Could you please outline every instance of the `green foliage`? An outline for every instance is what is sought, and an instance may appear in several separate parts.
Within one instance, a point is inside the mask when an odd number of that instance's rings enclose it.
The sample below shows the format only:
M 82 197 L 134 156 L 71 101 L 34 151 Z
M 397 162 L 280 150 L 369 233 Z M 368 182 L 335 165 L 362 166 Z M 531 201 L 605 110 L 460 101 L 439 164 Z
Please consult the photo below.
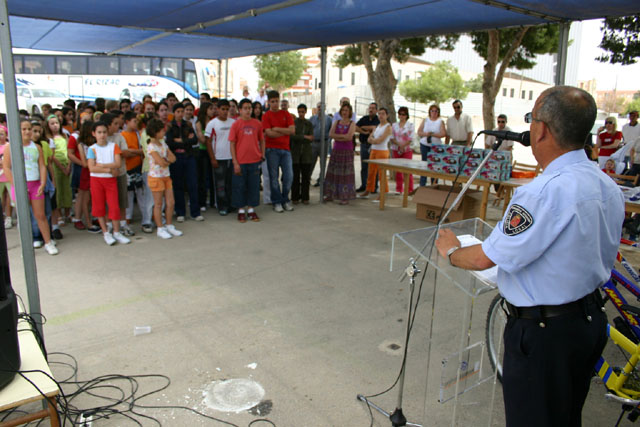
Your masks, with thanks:
M 640 111 L 640 97 L 634 97 L 634 98 L 631 102 L 626 105 L 624 114 L 627 114 L 632 111 Z
M 427 48 L 432 48 L 450 51 L 454 49 L 455 45 L 459 38 L 458 34 L 450 34 L 452 35 L 420 37 L 400 40 L 399 44 L 393 53 L 393 59 L 401 63 L 405 62 L 410 56 L 419 56 L 423 54 Z M 355 44 L 346 47 L 344 53 L 335 56 L 332 60 L 334 65 L 340 68 L 344 68 L 348 65 L 359 65 L 363 64 L 360 45 Z M 378 58 L 379 52 L 379 42 L 369 42 L 371 57 Z
M 457 70 L 449 61 L 439 61 L 426 71 L 422 73 L 420 79 L 403 81 L 399 86 L 400 94 L 411 102 L 415 102 L 428 103 L 433 102 L 439 104 L 451 99 L 464 99 L 469 91 Z
M 483 92 L 482 85 L 483 85 L 484 73 L 480 73 L 474 78 L 464 82 L 465 87 L 471 92 L 476 93 L 481 93 Z
M 539 54 L 553 53 L 557 51 L 559 40 L 559 27 L 555 23 L 546 25 L 529 28 L 509 64 L 509 68 L 515 68 L 519 70 L 530 69 L 536 65 L 535 56 Z M 498 60 L 502 61 L 509 50 L 513 41 L 520 28 L 507 28 L 499 30 L 500 43 Z M 489 36 L 487 31 L 471 32 L 472 41 L 474 49 L 481 57 L 487 60 L 487 55 Z
M 603 37 L 599 47 L 608 52 L 595 59 L 602 62 L 609 62 L 613 64 L 619 63 L 623 65 L 629 65 L 637 62 L 636 58 L 640 56 L 640 15 L 635 15 L 626 17 L 610 18 L 605 18 L 602 28 Z
M 281 91 L 295 84 L 301 76 L 307 65 L 306 61 L 300 52 L 293 51 L 270 54 L 260 55 L 254 59 L 254 65 L 259 75 L 261 80 L 268 83 L 277 90 Z

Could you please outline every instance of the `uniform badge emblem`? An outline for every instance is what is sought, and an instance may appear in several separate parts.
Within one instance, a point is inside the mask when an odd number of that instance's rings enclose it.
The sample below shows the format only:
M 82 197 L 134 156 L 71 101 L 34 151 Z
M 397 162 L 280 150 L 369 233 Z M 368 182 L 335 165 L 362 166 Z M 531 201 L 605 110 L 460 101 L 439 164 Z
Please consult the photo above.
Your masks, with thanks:
M 534 222 L 531 214 L 522 206 L 515 204 L 510 207 L 503 224 L 503 231 L 505 235 L 510 236 L 520 234 L 532 226 Z

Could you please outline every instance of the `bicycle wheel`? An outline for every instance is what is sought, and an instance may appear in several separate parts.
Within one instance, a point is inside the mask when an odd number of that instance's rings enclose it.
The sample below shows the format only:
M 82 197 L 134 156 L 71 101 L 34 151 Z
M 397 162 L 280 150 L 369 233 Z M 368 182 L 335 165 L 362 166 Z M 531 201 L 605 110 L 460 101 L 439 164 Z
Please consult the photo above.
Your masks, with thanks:
M 499 293 L 492 301 L 489 307 L 487 315 L 485 332 L 486 336 L 486 341 L 489 358 L 492 368 L 497 370 L 498 379 L 501 381 L 502 377 L 502 363 L 504 351 L 504 347 L 502 341 L 503 337 L 502 336 L 507 318 L 501 306 L 502 297 Z

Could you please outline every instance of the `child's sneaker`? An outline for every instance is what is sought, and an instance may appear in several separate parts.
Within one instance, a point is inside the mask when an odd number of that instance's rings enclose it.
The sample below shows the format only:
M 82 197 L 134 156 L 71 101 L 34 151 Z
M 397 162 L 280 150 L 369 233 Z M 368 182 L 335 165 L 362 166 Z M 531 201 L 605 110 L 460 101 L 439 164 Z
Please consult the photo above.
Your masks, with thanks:
M 168 231 L 166 227 L 159 227 L 157 230 L 157 236 L 163 239 L 171 239 L 172 237 L 172 236 Z
M 153 231 L 153 226 L 150 224 L 142 224 L 142 231 L 145 233 L 152 233 Z
M 101 228 L 99 226 L 95 225 L 91 225 L 91 226 L 87 228 L 87 231 L 93 234 L 96 234 L 101 232 Z
M 275 212 L 280 213 L 284 212 L 284 210 L 281 204 L 277 203 L 279 204 L 274 204 L 273 208 Z
M 105 242 L 110 246 L 115 244 L 116 242 L 116 241 L 113 236 L 110 232 L 107 232 L 103 234 Z
M 183 234 L 183 232 L 179 230 L 177 230 L 173 224 L 170 224 L 165 227 L 168 233 L 172 236 L 177 236 L 175 237 L 182 236 Z
M 185 217 L 183 216 L 177 216 L 176 221 L 180 223 L 184 222 L 185 221 Z
M 113 232 L 113 237 L 118 243 L 123 244 L 128 244 L 132 241 L 126 237 L 121 233 L 119 232 L 115 232 L 114 234 Z
M 56 255 L 60 252 L 59 251 L 53 241 L 51 241 L 43 246 L 49 255 Z
M 248 216 L 251 221 L 255 222 L 259 222 L 260 220 L 256 212 L 248 212 Z
M 193 219 L 196 221 L 204 221 L 204 217 L 201 215 L 198 216 Z
M 9 229 L 12 228 L 12 219 L 9 215 L 8 217 L 5 217 L 4 223 L 4 227 L 5 229 Z
M 73 223 L 74 227 L 78 230 L 85 230 L 86 228 L 82 220 L 79 220 L 73 219 Z
M 245 223 L 247 220 L 247 216 L 245 212 L 240 212 L 237 214 L 237 218 L 240 223 Z
M 131 229 L 129 224 L 125 224 L 127 225 L 121 225 L 121 229 L 122 233 L 123 234 L 127 236 L 134 236 L 135 234 L 135 232 Z
M 33 246 L 35 249 L 42 248 L 44 244 L 44 241 L 37 239 L 33 241 Z

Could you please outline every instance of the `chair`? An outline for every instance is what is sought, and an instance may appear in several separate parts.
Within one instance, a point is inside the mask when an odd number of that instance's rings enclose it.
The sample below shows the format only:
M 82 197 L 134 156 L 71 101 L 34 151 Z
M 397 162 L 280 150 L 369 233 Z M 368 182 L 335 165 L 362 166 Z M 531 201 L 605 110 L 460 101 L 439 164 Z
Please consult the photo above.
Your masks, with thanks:
M 621 185 L 629 186 L 630 185 L 634 187 L 636 187 L 640 178 L 640 175 L 622 175 L 610 173 L 607 173 L 615 182 Z
M 529 177 L 533 178 L 539 175 L 542 170 L 540 165 L 536 164 L 537 165 L 526 164 L 518 161 L 514 161 L 512 168 L 512 176 L 520 178 L 519 174 L 525 175 L 529 175 Z M 513 191 L 513 187 L 506 187 L 501 184 L 498 187 L 496 193 L 496 198 L 493 202 L 493 206 L 499 206 L 500 203 L 505 200 L 505 198 L 508 194 L 508 199 L 510 200 Z M 503 210 L 507 208 L 505 205 Z M 520 177 L 525 178 L 525 176 Z

